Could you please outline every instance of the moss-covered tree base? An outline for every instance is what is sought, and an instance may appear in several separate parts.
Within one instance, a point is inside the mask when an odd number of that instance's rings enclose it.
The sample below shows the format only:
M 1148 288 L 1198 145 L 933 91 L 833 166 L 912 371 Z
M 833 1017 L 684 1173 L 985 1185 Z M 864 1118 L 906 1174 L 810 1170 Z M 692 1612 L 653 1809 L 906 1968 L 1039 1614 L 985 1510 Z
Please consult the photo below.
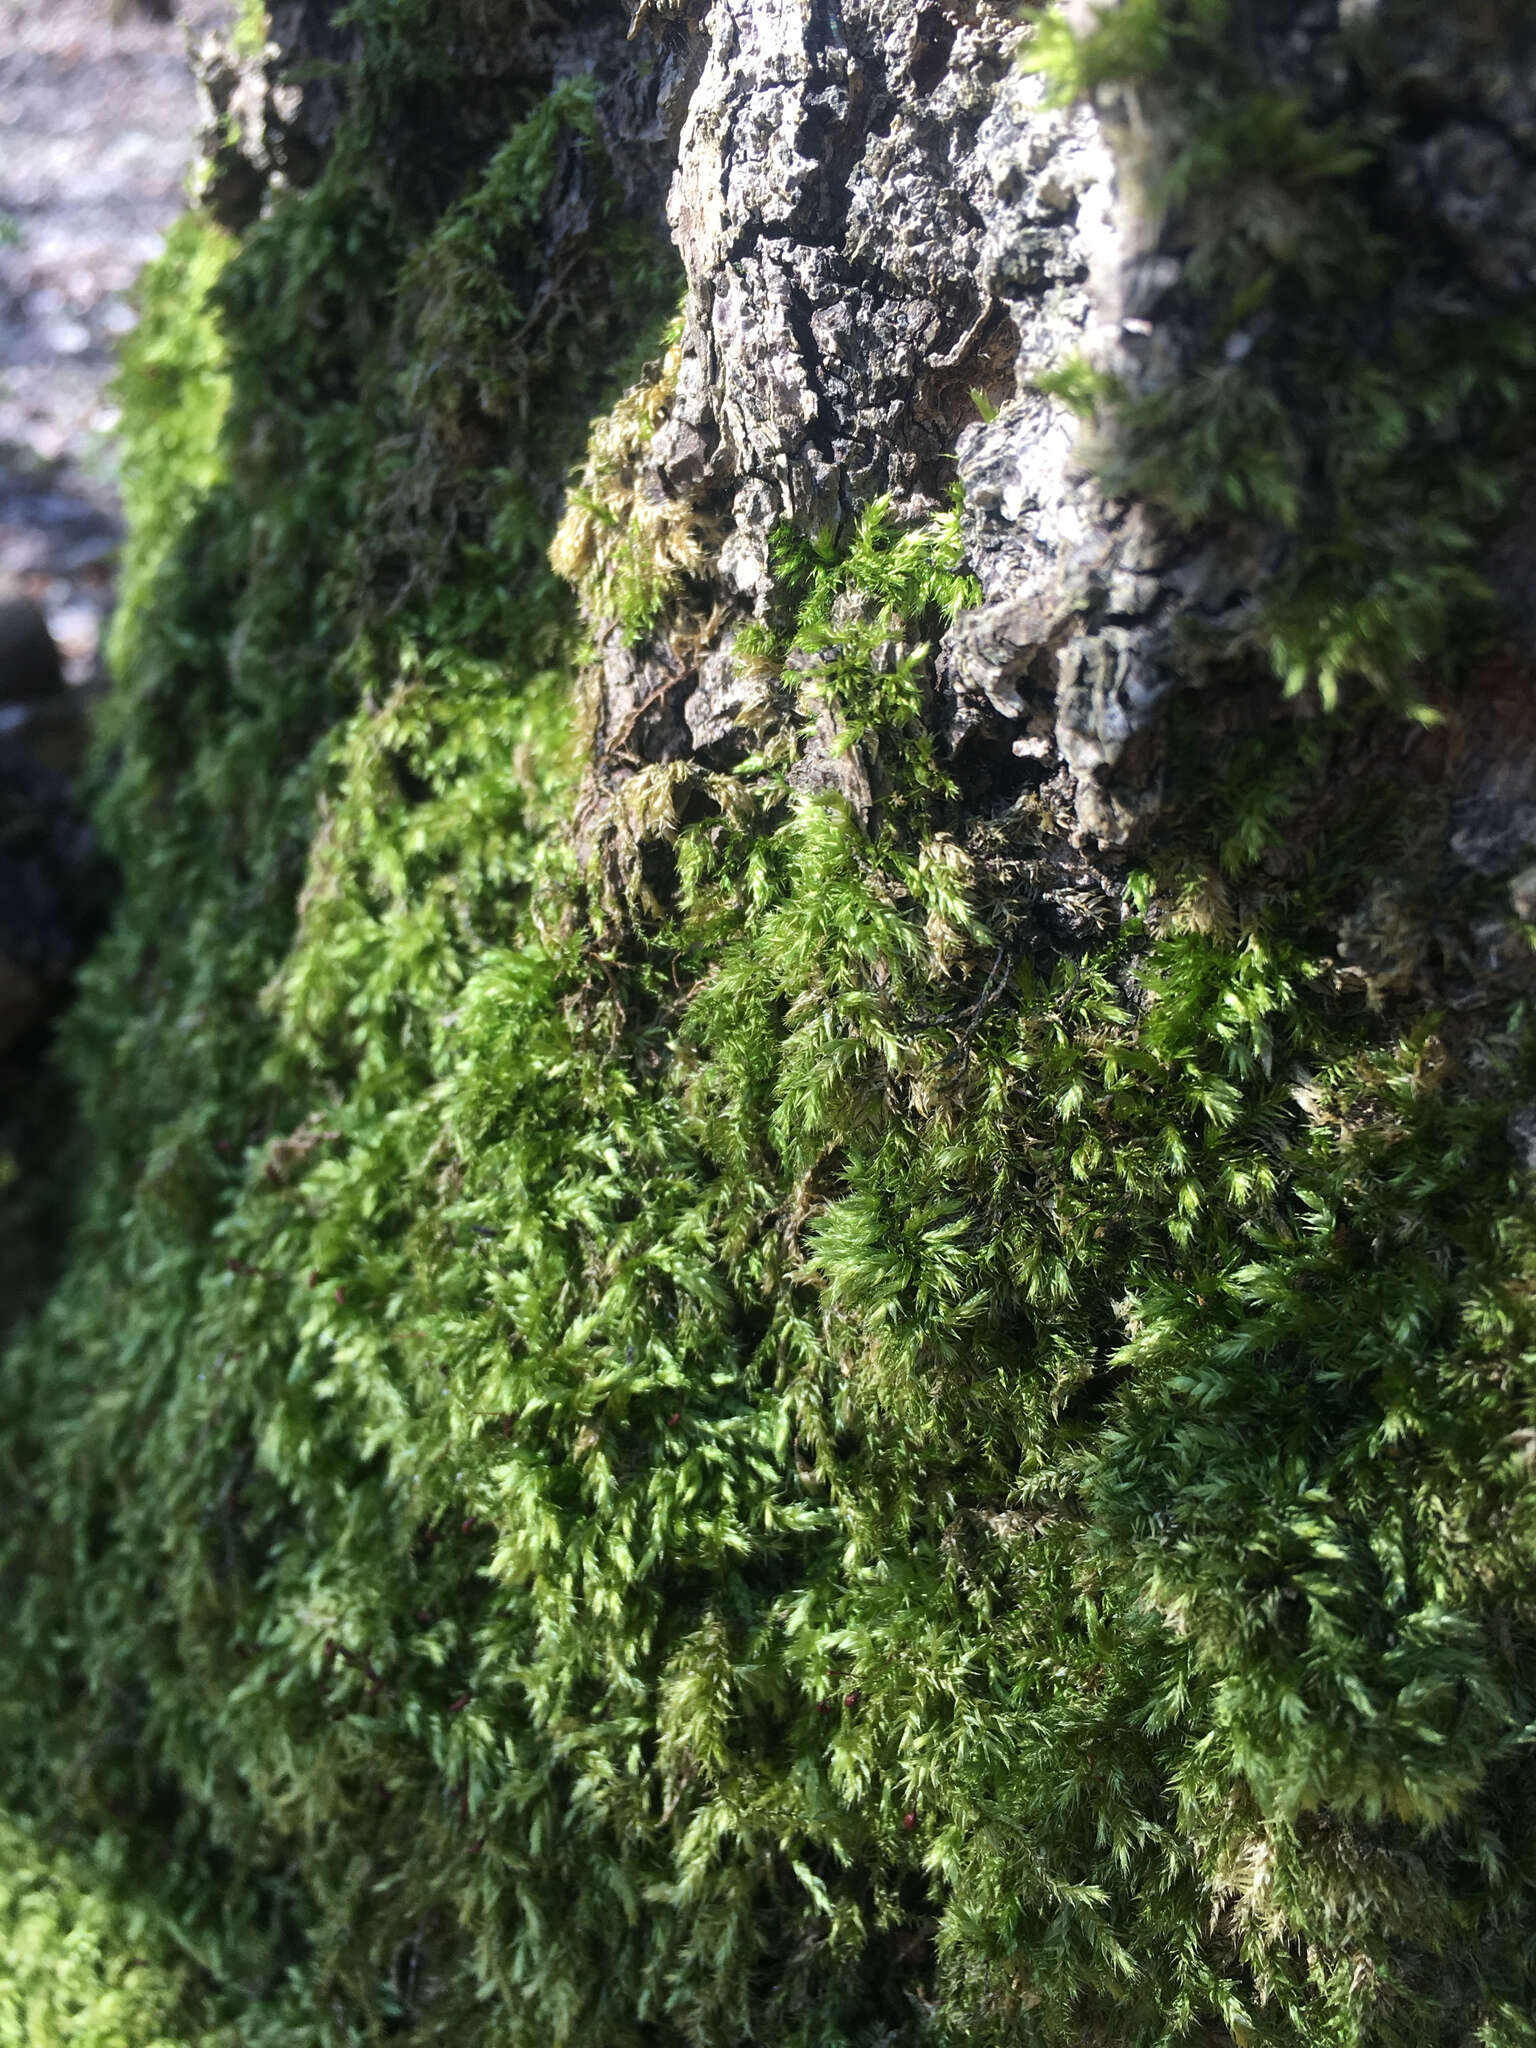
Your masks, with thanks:
M 90 1148 L 70 1265 L 0 1377 L 0 1453 L 15 1505 L 4 1536 L 0 1792 L 93 1890 L 181 1946 L 210 2025 L 248 2042 L 1531 2048 L 1536 1052 L 1522 857 L 1508 791 L 1494 785 L 1527 681 L 1486 592 L 1440 577 L 1432 644 L 1297 651 L 1284 623 L 1323 557 L 1383 604 L 1376 550 L 1330 549 L 1294 505 L 1175 503 L 1167 430 L 1177 408 L 1072 365 L 1050 386 L 1098 413 L 1102 461 L 1154 499 L 1167 591 L 1115 596 L 1107 569 L 994 661 L 1010 602 L 994 497 L 948 493 L 954 375 L 975 375 L 969 474 L 998 476 L 1009 433 L 1065 468 L 1059 506 L 1132 527 L 1071 451 L 1065 407 L 1007 373 L 999 325 L 940 296 L 884 489 L 860 492 L 837 436 L 863 432 L 883 362 L 855 359 L 847 418 L 801 417 L 774 518 L 728 291 L 680 277 L 657 225 L 669 138 L 707 65 L 747 62 L 718 1 L 554 24 L 537 8 L 356 6 L 330 135 L 241 237 L 189 219 L 148 283 L 123 377 L 134 522 L 102 810 L 124 903 L 68 1026 L 66 1061 Z M 993 161 L 1036 119 L 1058 166 L 1101 161 L 1015 60 L 1032 50 L 1064 88 L 1210 106 L 1243 23 L 1126 0 L 1118 43 L 920 9 L 921 32 L 880 0 L 804 30 L 812 128 L 817 79 L 849 87 L 828 145 L 864 167 L 899 147 L 906 115 Z M 1314 72 L 1275 82 L 1269 187 L 1316 180 L 1368 215 L 1381 170 L 1313 99 Z M 1500 442 L 1529 403 L 1518 306 L 1499 333 L 1506 383 L 1451 416 L 1493 483 L 1438 531 L 1441 567 L 1508 521 Z M 1179 685 L 1148 701 L 1147 749 L 1107 744 L 1089 770 L 1074 678 L 1157 642 Z M 1423 452 L 1387 435 L 1357 496 L 1296 461 L 1319 521 L 1386 520 Z M 1220 548 L 1270 570 L 1243 615 L 1188 635 L 1184 563 Z M 1279 405 L 1326 318 L 1289 273 L 1265 289 L 1306 303 L 1251 387 Z M 855 208 L 811 239 L 893 295 Z M 1287 695 L 1255 659 L 1263 637 L 1313 693 Z M 681 147 L 724 149 L 696 100 Z M 1466 833 L 1491 821 L 1516 841 L 1473 858 Z

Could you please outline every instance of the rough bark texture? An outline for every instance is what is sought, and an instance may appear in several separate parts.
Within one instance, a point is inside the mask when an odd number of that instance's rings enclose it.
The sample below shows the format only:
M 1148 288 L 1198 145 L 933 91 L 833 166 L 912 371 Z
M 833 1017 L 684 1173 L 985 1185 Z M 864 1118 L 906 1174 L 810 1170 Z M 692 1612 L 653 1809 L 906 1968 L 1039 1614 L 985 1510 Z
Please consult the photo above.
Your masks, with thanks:
M 966 549 L 987 601 L 955 622 L 937 655 L 938 716 L 952 752 L 975 758 L 992 790 L 1049 782 L 1086 842 L 1111 852 L 1135 841 L 1162 806 L 1166 700 L 1252 661 L 1249 626 L 1288 541 L 1272 524 L 1235 520 L 1190 532 L 1161 509 L 1098 489 L 1075 420 L 1034 384 L 1077 351 L 1135 395 L 1184 377 L 1221 314 L 1186 277 L 1193 227 L 1186 211 L 1158 208 L 1115 158 L 1157 158 L 1159 97 L 1105 92 L 1097 110 L 1048 108 L 1045 82 L 1017 68 L 1024 32 L 1009 9 L 987 5 L 730 5 L 718 0 L 692 34 L 707 53 L 684 128 L 668 214 L 689 275 L 688 314 L 676 395 L 638 486 L 723 536 L 704 597 L 721 638 L 770 591 L 769 538 L 782 521 L 815 531 L 885 494 L 905 521 L 937 510 L 957 478 L 964 491 Z M 1348 24 L 1377 34 L 1340 52 L 1340 9 L 1248 6 L 1233 34 L 1270 88 L 1297 93 L 1322 122 L 1367 108 L 1401 122 L 1378 212 L 1403 261 L 1384 320 L 1422 320 L 1448 288 L 1492 319 L 1532 290 L 1532 28 L 1509 11 L 1455 21 L 1359 7 Z M 667 662 L 640 648 L 608 664 L 603 732 L 622 729 L 643 759 L 674 760 L 733 708 L 710 698 L 730 682 L 682 677 L 659 699 Z M 1520 526 L 1489 557 L 1518 655 L 1530 645 L 1529 540 Z M 1465 810 L 1521 804 L 1506 757 L 1497 794 L 1468 779 Z M 1225 340 L 1234 364 L 1256 337 L 1240 328 Z M 977 390 L 998 416 L 976 421 Z

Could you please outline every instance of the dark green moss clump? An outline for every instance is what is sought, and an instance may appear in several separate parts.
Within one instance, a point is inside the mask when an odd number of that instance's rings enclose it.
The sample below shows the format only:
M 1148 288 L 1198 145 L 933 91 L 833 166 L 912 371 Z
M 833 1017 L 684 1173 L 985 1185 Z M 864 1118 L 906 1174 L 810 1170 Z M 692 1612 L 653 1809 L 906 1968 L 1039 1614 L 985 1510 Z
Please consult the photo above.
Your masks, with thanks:
M 365 87 L 326 174 L 234 243 L 189 224 L 161 263 L 125 377 L 136 537 L 103 815 L 127 891 L 67 1036 L 93 1159 L 66 1280 L 4 1360 L 3 1797 L 193 1958 L 242 2041 L 630 2044 L 1279 2044 L 1527 2048 L 1532 2038 L 1536 1236 L 1507 1118 L 1536 1090 L 1536 1048 L 1515 998 L 1438 1016 L 1403 982 L 1342 970 L 1334 938 L 1398 788 L 1382 759 L 1383 709 L 1277 724 L 1184 805 L 1143 872 L 1062 892 L 1063 819 L 1038 796 L 987 822 L 967 815 L 928 730 L 928 649 L 973 591 L 952 516 L 903 534 L 878 505 L 842 534 L 781 538 L 778 602 L 737 648 L 762 690 L 754 753 L 730 775 L 676 763 L 635 775 L 581 859 L 569 825 L 582 772 L 581 623 L 545 556 L 590 417 L 667 337 L 678 284 L 607 175 L 588 81 L 526 105 L 436 216 L 369 153 L 432 48 L 414 13 L 363 7 Z M 558 552 L 604 626 L 663 630 L 698 537 L 664 532 L 653 569 L 617 545 L 613 451 L 654 421 L 654 370 L 600 428 Z M 588 193 L 578 246 L 548 246 L 568 218 L 572 180 Z

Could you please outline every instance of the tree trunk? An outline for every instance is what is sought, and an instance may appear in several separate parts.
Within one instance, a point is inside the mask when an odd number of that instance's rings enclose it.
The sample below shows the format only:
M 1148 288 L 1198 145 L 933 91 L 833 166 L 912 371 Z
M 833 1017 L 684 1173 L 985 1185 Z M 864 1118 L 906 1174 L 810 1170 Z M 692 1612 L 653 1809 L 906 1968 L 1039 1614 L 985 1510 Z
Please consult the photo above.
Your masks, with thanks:
M 210 51 L 207 206 L 161 263 L 124 375 L 134 539 L 106 821 L 125 891 L 66 1047 L 93 1158 L 63 1283 L 7 1356 L 0 1444 L 28 1513 L 2 1555 L 13 1627 L 0 1784 L 209 1961 L 209 1996 L 315 2038 L 672 2044 L 1523 2044 L 1532 2003 L 1536 1499 L 1533 564 L 1536 23 L 1512 0 L 1448 11 L 1409 0 L 1128 0 L 1025 20 L 992 0 L 642 0 L 640 7 L 293 1 L 261 50 Z

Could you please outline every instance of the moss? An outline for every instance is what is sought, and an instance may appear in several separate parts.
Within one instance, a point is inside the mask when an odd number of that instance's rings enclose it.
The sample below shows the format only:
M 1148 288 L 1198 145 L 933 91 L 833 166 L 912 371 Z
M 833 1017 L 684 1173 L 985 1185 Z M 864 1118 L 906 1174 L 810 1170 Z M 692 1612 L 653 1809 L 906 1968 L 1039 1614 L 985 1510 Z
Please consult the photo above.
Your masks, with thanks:
M 234 242 L 202 215 L 189 214 L 171 230 L 163 256 L 146 274 L 140 288 L 139 324 L 124 348 L 115 394 L 125 420 L 121 440 L 121 478 L 131 551 L 125 567 L 119 616 L 126 626 L 141 614 L 144 594 L 186 520 L 223 475 L 220 438 L 231 391 L 224 350 L 210 295 L 235 248 Z M 118 669 L 132 668 L 134 649 L 120 638 L 112 651 Z
M 1407 248 L 1395 206 L 1390 155 L 1398 124 L 1363 82 L 1360 30 L 1341 35 L 1330 59 L 1352 86 L 1325 112 L 1299 90 L 1275 90 L 1245 55 L 1244 33 L 1225 0 L 1188 6 L 1133 0 L 1080 35 L 1054 10 L 1039 16 L 1024 60 L 1049 78 L 1058 101 L 1095 96 L 1113 117 L 1132 182 L 1185 261 L 1179 316 L 1194 326 L 1183 374 L 1155 389 L 1129 390 L 1085 364 L 1069 364 L 1042 383 L 1100 425 L 1096 451 L 1108 488 L 1161 502 L 1189 527 L 1234 515 L 1270 525 L 1285 537 L 1282 567 L 1266 592 L 1255 636 L 1290 694 L 1315 689 L 1328 707 L 1362 683 L 1425 717 L 1488 641 L 1492 593 L 1477 566 L 1520 486 L 1519 456 L 1536 400 L 1536 329 L 1527 305 L 1447 282 L 1456 266 L 1428 235 Z M 1127 92 L 1142 110 L 1128 122 L 1114 112 Z
M 887 499 L 863 508 L 845 534 L 827 531 L 811 539 L 786 527 L 775 537 L 774 566 L 790 611 L 787 630 L 765 648 L 799 673 L 804 712 L 820 703 L 834 714 L 839 751 L 861 746 L 886 757 L 894 773 L 892 794 L 947 788 L 935 761 L 932 740 L 923 720 L 930 687 L 931 655 L 938 634 L 964 607 L 980 603 L 980 585 L 965 571 L 958 487 L 949 511 L 905 533 L 894 524 Z
M 234 2037 L 223 2029 L 198 2024 L 195 1974 L 164 1954 L 136 1916 L 102 1900 L 12 1824 L 0 1826 L 0 2037 L 5 2048 L 170 2048 L 219 2048 Z M 148 1946 L 155 1954 L 133 1953 Z
M 229 2003 L 259 2007 L 259 2038 L 281 2039 L 321 1993 L 331 1940 L 351 1957 L 346 1990 L 321 2001 L 339 2039 L 407 1996 L 361 1914 L 353 1932 L 320 1864 L 306 1884 L 207 1716 L 243 1653 L 218 1582 L 245 1570 L 264 1542 L 237 1505 L 255 1443 L 217 1428 L 187 1468 L 194 1524 L 213 1534 L 212 1582 L 161 1561 L 171 1525 L 115 1457 L 109 1473 L 88 1447 L 178 1410 L 171 1388 L 200 1385 L 186 1347 L 209 1272 L 234 1279 L 220 1238 L 250 1150 L 299 1127 L 279 1162 L 303 1158 L 308 1130 L 273 1048 L 262 992 L 288 951 L 316 811 L 353 710 L 384 673 L 432 678 L 446 656 L 494 699 L 508 645 L 554 664 L 571 635 L 570 604 L 541 561 L 560 481 L 613 366 L 603 337 L 655 325 L 678 290 L 598 174 L 577 231 L 585 351 L 546 341 L 526 353 L 542 444 L 503 424 L 518 472 L 482 443 L 411 444 L 420 385 L 415 315 L 439 358 L 427 426 L 450 416 L 449 373 L 473 396 L 476 366 L 507 341 L 501 325 L 451 335 L 442 323 L 475 267 L 544 262 L 542 194 L 590 143 L 587 87 L 564 86 L 485 171 L 500 213 L 470 198 L 433 233 L 378 177 L 368 144 L 402 51 L 389 24 L 368 24 L 353 125 L 314 191 L 285 194 L 238 249 L 196 224 L 181 229 L 147 289 L 148 318 L 125 372 L 135 549 L 118 649 L 125 676 L 105 743 L 115 767 L 101 817 L 125 873 L 125 914 L 92 966 L 66 1049 L 93 1155 L 72 1274 L 44 1324 L 7 1360 L 6 1461 L 30 1509 L 6 1556 L 8 1596 L 28 1609 L 7 1649 L 15 1677 L 5 1784 L 13 1805 L 45 1814 L 213 1968 Z M 404 446 L 439 504 L 457 491 L 467 516 L 412 591 L 366 542 Z M 221 1649 L 195 1679 L 180 1649 L 183 1600 L 220 1626 Z M 322 1959 L 287 2004 L 287 1970 L 311 1939 Z M 451 1984 L 452 1918 L 434 1937 L 434 1982 Z M 99 1632 L 67 1589 L 77 1569 L 92 1580 Z M 404 741 L 393 773 L 413 791 Z M 445 736 L 423 712 L 434 749 Z
M 666 332 L 663 352 L 648 377 L 634 385 L 594 429 L 580 479 L 574 483 L 550 553 L 552 567 L 578 591 L 590 615 L 614 620 L 626 643 L 633 645 L 657 624 L 667 607 L 682 595 L 689 579 L 701 579 L 708 560 L 696 509 L 682 501 L 648 496 L 640 486 L 639 464 L 671 406 L 681 363 L 682 325 L 680 318 Z

